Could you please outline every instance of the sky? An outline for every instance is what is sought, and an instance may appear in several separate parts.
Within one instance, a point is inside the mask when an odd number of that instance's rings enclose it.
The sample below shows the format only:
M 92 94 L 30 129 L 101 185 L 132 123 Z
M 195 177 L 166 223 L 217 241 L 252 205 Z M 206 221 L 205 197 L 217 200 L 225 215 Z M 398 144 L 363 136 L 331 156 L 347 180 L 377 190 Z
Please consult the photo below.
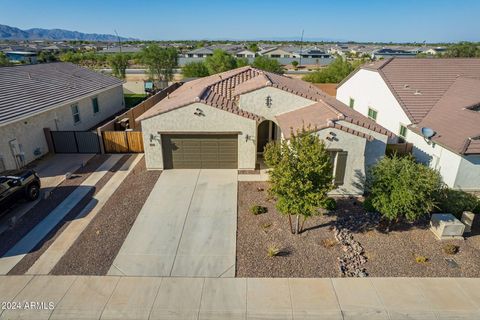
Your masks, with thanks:
M 137 38 L 144 40 L 183 40 L 216 39 L 245 40 L 272 39 L 299 39 L 303 29 L 305 39 L 368 42 L 439 42 L 480 41 L 480 0 L 382 0 L 364 0 L 360 1 L 348 0 L 312 0 L 275 0 L 239 0 L 235 1 L 205 0 L 200 1 L 190 0 L 150 0 L 62 0 L 26 0 L 20 1 L 0 0 L 0 23 L 24 29 L 33 28 L 57 28 L 88 33 L 99 33 L 114 34 L 114 29 L 122 36 Z

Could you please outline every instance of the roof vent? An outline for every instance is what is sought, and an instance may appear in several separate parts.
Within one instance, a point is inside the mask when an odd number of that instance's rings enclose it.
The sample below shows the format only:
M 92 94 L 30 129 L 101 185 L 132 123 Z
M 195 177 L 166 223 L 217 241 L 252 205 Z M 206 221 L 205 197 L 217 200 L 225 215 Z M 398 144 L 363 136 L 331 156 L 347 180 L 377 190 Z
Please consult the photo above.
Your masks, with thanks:
M 415 90 L 414 95 L 421 95 L 422 94 L 420 90 L 416 89 L 418 90 Z
M 27 73 L 28 79 L 32 79 L 31 74 L 29 72 Z
M 404 89 L 406 89 L 410 88 L 410 85 L 406 84 L 404 85 Z
M 269 79 L 266 83 L 266 86 L 271 86 L 272 84 L 272 83 Z

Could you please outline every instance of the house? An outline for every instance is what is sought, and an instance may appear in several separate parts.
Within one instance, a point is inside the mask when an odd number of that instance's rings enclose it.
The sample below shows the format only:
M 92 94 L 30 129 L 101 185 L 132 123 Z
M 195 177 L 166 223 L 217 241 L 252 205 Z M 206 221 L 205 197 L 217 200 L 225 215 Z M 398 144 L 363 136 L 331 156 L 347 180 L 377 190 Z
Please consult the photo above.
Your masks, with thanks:
M 19 168 L 48 152 L 48 144 L 44 132 L 44 128 L 59 131 L 83 131 L 88 130 L 104 120 L 124 109 L 122 81 L 69 63 L 58 62 L 32 65 L 23 65 L 0 68 L 0 171 Z
M 243 49 L 241 50 L 236 52 L 235 55 L 236 57 L 241 58 L 255 58 L 256 54 L 255 52 L 247 49 Z
M 435 48 L 430 48 L 426 50 L 423 51 L 423 53 L 431 55 L 435 55 L 442 54 L 446 53 L 447 49 L 448 48 L 442 47 L 433 47 Z
M 376 50 L 372 52 L 372 59 L 382 59 L 394 57 L 416 57 L 416 56 L 418 52 L 415 50 L 411 51 L 402 49 L 386 48 L 381 48 L 383 49 Z
M 320 59 L 327 59 L 331 58 L 331 55 L 320 49 L 316 48 L 307 48 L 309 49 L 302 50 L 302 49 L 297 52 L 299 56 L 303 57 L 301 58 Z
M 213 55 L 213 51 L 215 50 L 207 47 L 200 47 L 202 48 L 197 48 L 189 51 L 185 53 L 185 57 L 188 58 L 205 58 L 209 56 Z
M 292 51 L 288 50 L 285 48 L 278 47 L 274 47 L 259 52 L 259 55 L 266 56 L 270 58 L 299 58 L 299 54 Z
M 16 63 L 20 63 L 33 64 L 37 63 L 37 54 L 36 52 L 26 51 L 7 51 L 5 54 L 10 61 Z
M 334 159 L 334 172 L 337 194 L 362 194 L 365 170 L 383 156 L 388 139 L 394 139 L 395 135 L 368 118 L 355 111 L 306 82 L 267 72 L 248 66 L 187 82 L 135 120 L 142 123 L 146 163 L 149 169 L 194 168 L 231 168 L 251 171 L 257 167 L 258 156 L 262 154 L 266 144 L 274 140 L 289 139 L 292 131 L 295 132 L 305 126 L 324 140 Z
M 444 182 L 452 188 L 467 190 L 480 190 L 480 59 L 414 59 L 392 58 L 365 65 L 352 74 L 337 87 L 337 99 L 348 104 L 355 110 L 373 119 L 379 124 L 397 134 L 401 139 L 414 144 L 413 155 L 420 161 L 438 170 L 442 174 Z

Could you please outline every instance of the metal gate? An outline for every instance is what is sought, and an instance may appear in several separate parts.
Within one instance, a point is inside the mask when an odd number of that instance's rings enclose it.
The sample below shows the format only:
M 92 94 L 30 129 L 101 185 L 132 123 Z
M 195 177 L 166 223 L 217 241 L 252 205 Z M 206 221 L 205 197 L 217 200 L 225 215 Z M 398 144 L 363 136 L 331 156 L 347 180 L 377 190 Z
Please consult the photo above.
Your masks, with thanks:
M 55 153 L 99 153 L 101 152 L 99 140 L 96 132 L 90 131 L 50 131 L 54 149 Z

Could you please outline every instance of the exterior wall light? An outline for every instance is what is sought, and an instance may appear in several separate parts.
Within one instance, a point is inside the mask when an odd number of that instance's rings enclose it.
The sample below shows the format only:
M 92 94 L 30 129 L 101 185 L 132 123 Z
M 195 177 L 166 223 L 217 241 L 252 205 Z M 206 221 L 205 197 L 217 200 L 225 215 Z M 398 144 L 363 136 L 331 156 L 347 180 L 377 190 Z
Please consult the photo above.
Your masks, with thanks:
M 268 95 L 265 100 L 265 103 L 268 108 L 271 108 L 272 104 L 272 97 L 269 95 Z
M 196 112 L 195 110 L 194 115 L 199 116 L 205 116 L 205 115 L 202 109 L 198 108 L 196 108 Z

